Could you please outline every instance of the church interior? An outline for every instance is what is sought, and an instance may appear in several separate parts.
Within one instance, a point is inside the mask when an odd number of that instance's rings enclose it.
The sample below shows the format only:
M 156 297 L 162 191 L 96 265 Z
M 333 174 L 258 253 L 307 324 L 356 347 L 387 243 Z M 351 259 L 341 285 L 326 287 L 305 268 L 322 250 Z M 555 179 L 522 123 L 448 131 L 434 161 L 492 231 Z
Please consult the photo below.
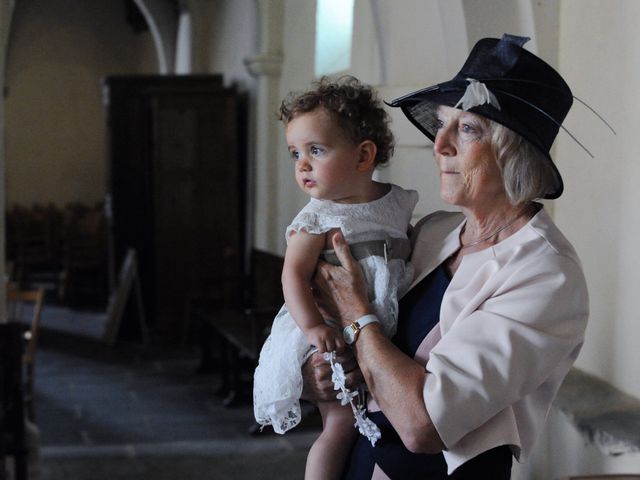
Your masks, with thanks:
M 270 325 L 283 302 L 280 282 L 287 225 L 308 199 L 295 184 L 277 108 L 288 92 L 303 91 L 321 76 L 352 75 L 375 88 L 386 101 L 453 76 L 477 40 L 509 33 L 532 38 L 526 47 L 561 72 L 577 98 L 554 145 L 552 154 L 565 180 L 565 194 L 544 204 L 580 255 L 589 287 L 590 315 L 584 347 L 560 391 L 531 460 L 512 467 L 515 480 L 640 478 L 640 362 L 638 309 L 640 215 L 637 211 L 640 145 L 632 128 L 639 123 L 639 3 L 633 0 L 95 0 L 0 0 L 0 70 L 4 100 L 0 105 L 0 205 L 6 213 L 0 227 L 1 272 L 5 279 L 0 296 L 3 384 L 2 440 L 0 478 L 53 480 L 303 478 L 305 457 L 322 424 L 314 405 L 305 403 L 303 423 L 283 437 L 254 424 L 251 394 L 252 373 Z M 419 191 L 413 222 L 436 210 L 452 209 L 440 200 L 432 144 L 395 109 L 389 109 L 397 147 L 390 165 L 376 172 L 377 178 Z M 11 368 L 19 373 L 20 399 L 16 400 L 6 382 Z M 603 126 L 598 116 L 604 117 L 616 133 Z

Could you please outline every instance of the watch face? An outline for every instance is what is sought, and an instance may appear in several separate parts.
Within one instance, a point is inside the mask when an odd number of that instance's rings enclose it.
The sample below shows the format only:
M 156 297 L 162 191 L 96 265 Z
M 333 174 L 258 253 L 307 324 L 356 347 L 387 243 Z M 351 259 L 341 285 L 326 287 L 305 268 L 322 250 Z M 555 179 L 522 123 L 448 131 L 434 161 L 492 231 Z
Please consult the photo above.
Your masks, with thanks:
M 352 327 L 351 324 L 343 329 L 343 337 L 346 343 L 348 344 L 352 344 L 355 340 L 355 331 Z

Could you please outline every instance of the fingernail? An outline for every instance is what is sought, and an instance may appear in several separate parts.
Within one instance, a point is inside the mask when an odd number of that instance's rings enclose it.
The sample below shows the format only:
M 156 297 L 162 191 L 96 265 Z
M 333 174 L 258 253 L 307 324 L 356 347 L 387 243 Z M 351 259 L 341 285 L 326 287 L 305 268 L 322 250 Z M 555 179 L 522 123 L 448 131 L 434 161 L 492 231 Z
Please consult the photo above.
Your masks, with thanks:
M 334 239 L 336 243 L 341 244 L 344 242 L 344 238 L 341 232 L 337 232 L 339 233 L 336 233 Z

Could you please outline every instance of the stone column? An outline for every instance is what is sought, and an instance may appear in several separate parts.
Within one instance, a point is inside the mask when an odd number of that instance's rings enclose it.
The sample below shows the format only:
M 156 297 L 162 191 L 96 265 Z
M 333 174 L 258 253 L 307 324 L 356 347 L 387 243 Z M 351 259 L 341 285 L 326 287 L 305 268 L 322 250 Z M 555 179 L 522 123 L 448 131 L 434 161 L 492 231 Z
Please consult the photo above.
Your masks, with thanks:
M 253 193 L 249 211 L 253 213 L 253 244 L 256 248 L 273 252 L 277 251 L 279 235 L 276 219 L 278 211 L 278 151 L 279 133 L 277 120 L 275 116 L 280 100 L 280 77 L 282 61 L 282 47 L 284 12 L 284 0 L 256 0 L 258 11 L 260 31 L 259 40 L 259 52 L 255 55 L 246 58 L 244 61 L 249 73 L 257 79 L 257 89 L 252 122 L 255 142 L 254 156 L 250 171 L 250 189 Z

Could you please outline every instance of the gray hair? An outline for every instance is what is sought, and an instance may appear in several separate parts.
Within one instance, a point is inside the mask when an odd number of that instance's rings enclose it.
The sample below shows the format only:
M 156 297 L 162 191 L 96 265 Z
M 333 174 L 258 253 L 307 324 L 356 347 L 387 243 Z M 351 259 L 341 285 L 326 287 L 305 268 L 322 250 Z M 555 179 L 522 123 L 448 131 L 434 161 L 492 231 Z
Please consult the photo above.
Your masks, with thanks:
M 532 201 L 543 197 L 549 192 L 554 191 L 557 185 L 557 178 L 548 157 L 520 135 L 506 127 L 493 121 L 489 121 L 491 130 L 491 143 L 493 147 L 497 163 L 502 172 L 503 182 L 507 196 L 511 203 L 515 205 Z

